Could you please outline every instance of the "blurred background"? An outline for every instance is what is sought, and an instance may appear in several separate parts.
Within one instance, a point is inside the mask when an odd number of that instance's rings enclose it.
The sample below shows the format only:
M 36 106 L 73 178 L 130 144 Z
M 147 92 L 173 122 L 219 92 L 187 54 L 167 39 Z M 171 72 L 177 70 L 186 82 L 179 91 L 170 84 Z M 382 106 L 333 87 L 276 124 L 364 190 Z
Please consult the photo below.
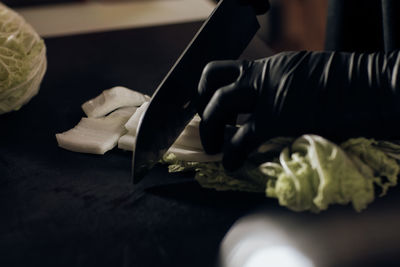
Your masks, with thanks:
M 46 36 L 66 35 L 77 33 L 132 27 L 136 27 L 203 20 L 211 13 L 217 1 L 211 0 L 127 0 L 4 0 L 5 4 L 16 9 L 36 28 L 41 35 Z M 323 50 L 325 38 L 326 11 L 328 0 L 270 0 L 271 8 L 267 15 L 258 16 L 262 27 L 258 35 L 273 51 L 277 52 L 287 50 Z
M 53 4 L 71 2 L 80 2 L 83 0 L 4 0 L 3 3 L 11 7 L 15 7 L 32 6 L 36 6 L 48 4 Z
M 320 50 L 324 49 L 327 8 L 328 4 L 328 0 L 270 0 L 271 8 L 269 12 L 265 15 L 260 17 L 260 21 L 262 26 L 260 33 L 264 41 L 268 43 L 271 48 L 276 51 L 293 50 Z

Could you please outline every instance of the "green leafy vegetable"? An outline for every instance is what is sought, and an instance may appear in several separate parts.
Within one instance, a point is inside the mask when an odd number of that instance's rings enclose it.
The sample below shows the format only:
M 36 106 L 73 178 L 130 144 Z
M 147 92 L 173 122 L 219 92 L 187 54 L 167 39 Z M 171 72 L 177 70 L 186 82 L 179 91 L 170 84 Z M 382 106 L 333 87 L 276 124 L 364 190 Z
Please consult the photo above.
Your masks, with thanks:
M 397 179 L 400 169 L 396 160 L 390 157 L 390 153 L 385 152 L 379 145 L 380 143 L 372 139 L 358 138 L 356 139 L 351 139 L 342 144 L 343 149 L 353 158 L 358 159 L 354 161 L 361 172 L 366 176 L 372 176 L 375 182 L 382 187 L 382 191 L 381 195 L 385 194 L 390 186 L 395 186 L 397 183 Z M 391 147 L 393 147 L 397 144 L 392 143 Z M 391 143 L 386 141 L 386 144 Z
M 169 172 L 196 171 L 195 179 L 205 188 L 212 188 L 221 191 L 231 190 L 251 192 L 265 192 L 266 177 L 253 166 L 249 163 L 247 168 L 241 169 L 240 171 L 233 173 L 226 173 L 221 163 L 219 162 L 199 162 L 179 160 L 173 153 L 167 153 L 161 162 L 168 164 Z
M 358 170 L 353 162 L 341 148 L 325 139 L 315 135 L 304 135 L 293 143 L 290 148 L 288 147 L 283 150 L 279 158 L 279 165 L 275 164 L 272 165 L 267 163 L 260 166 L 261 170 L 268 176 L 271 172 L 269 169 L 274 169 L 274 175 L 269 177 L 266 195 L 278 198 L 280 204 L 296 211 L 301 211 L 305 210 L 318 211 L 327 209 L 330 204 L 347 204 L 351 202 L 356 211 L 360 211 L 365 208 L 374 198 L 373 181 L 372 177 L 363 176 Z
M 38 93 L 39 87 L 45 73 L 47 65 L 46 56 L 46 50 L 44 42 L 30 25 L 18 14 L 4 5 L 0 3 L 0 114 L 16 110 L 29 101 L 32 97 Z
M 168 164 L 171 172 L 192 170 L 197 172 L 195 178 L 202 186 L 219 190 L 236 190 L 254 192 L 265 192 L 266 196 L 278 199 L 280 205 L 295 211 L 303 211 L 308 210 L 315 212 L 325 210 L 332 204 L 351 204 L 357 212 L 366 208 L 374 199 L 374 186 L 380 186 L 384 195 L 389 187 L 396 185 L 399 172 L 399 164 L 393 156 L 400 146 L 389 142 L 378 142 L 372 139 L 359 138 L 351 139 L 339 146 L 319 136 L 313 135 L 304 135 L 292 142 L 292 139 L 282 138 L 274 139 L 262 145 L 257 152 L 252 155 L 241 169 L 233 173 L 227 173 L 220 162 L 207 163 L 203 162 L 187 162 L 176 159 L 171 153 L 164 158 L 164 162 Z

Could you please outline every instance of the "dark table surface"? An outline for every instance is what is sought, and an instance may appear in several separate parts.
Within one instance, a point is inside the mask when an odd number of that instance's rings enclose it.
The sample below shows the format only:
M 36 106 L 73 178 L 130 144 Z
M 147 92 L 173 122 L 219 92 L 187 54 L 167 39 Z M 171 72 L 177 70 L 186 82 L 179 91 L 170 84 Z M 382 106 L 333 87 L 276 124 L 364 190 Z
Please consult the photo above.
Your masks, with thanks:
M 302 240 L 305 249 L 326 259 L 321 266 L 398 266 L 400 247 L 400 193 L 396 187 L 386 196 L 378 199 L 363 213 L 358 214 L 349 207 L 336 206 L 321 214 L 295 213 L 280 207 L 276 201 L 257 194 L 233 192 L 219 192 L 203 189 L 193 181 L 191 174 L 181 175 L 168 174 L 163 166 L 156 167 L 141 184 L 135 187 L 130 184 L 131 153 L 115 149 L 102 156 L 69 152 L 58 147 L 54 134 L 72 128 L 84 115 L 80 107 L 82 103 L 111 87 L 120 85 L 151 94 L 202 23 L 197 22 L 183 24 L 51 38 L 47 39 L 48 70 L 38 95 L 19 111 L 0 115 L 0 266 L 216 266 L 221 241 L 236 220 L 251 213 L 260 212 L 278 224 L 295 239 Z M 255 58 L 267 52 L 256 39 L 245 53 L 244 58 Z M 168 186 L 150 187 L 162 179 L 182 180 L 182 183 Z

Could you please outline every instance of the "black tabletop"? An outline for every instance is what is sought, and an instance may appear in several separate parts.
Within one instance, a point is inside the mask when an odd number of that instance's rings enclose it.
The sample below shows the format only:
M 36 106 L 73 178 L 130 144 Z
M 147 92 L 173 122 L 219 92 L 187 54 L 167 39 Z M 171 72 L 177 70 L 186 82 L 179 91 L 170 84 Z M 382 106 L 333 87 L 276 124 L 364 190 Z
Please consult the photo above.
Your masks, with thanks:
M 262 195 L 236 192 L 218 192 L 201 188 L 193 179 L 193 174 L 169 174 L 164 166 L 157 166 L 142 183 L 135 187 L 130 183 L 131 153 L 115 149 L 102 156 L 69 152 L 58 147 L 55 134 L 72 128 L 84 115 L 80 107 L 82 103 L 111 87 L 120 85 L 151 94 L 200 26 L 201 22 L 51 38 L 46 39 L 48 60 L 48 69 L 38 95 L 18 112 L 13 112 L 0 116 L 0 266 L 216 266 L 220 244 L 224 236 L 236 220 L 254 212 L 260 212 L 286 227 L 291 234 L 307 237 L 307 244 L 312 244 L 327 252 L 328 261 L 348 266 L 396 266 L 400 261 L 396 255 L 400 250 L 400 234 L 397 226 L 400 221 L 398 188 L 392 189 L 386 197 L 377 199 L 365 212 L 358 214 L 349 207 L 334 207 L 320 214 L 295 213 L 279 206 L 276 200 L 266 198 Z M 253 43 L 243 57 L 258 57 L 262 52 L 259 43 Z M 181 181 L 172 185 L 151 187 L 160 180 Z M 353 251 L 355 257 L 341 257 L 342 251 Z M 356 249 L 358 242 L 365 244 Z

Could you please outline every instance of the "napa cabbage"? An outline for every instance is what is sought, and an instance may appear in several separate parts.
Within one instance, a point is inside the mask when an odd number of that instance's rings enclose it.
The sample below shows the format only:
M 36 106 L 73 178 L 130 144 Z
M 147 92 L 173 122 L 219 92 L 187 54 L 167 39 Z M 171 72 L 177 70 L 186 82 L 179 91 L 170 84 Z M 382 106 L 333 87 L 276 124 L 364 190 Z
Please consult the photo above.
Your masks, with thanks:
M 1 3 L 0 4 L 0 114 L 6 113 L 18 109 L 38 93 L 40 84 L 46 71 L 47 66 L 46 53 L 46 47 L 44 41 L 30 25 L 16 12 Z
M 317 135 L 304 135 L 294 140 L 288 139 L 279 139 L 271 140 L 264 144 L 253 154 L 249 157 L 243 167 L 234 172 L 225 172 L 221 162 L 193 162 L 178 160 L 171 154 L 164 156 L 163 162 L 169 164 L 169 172 L 196 171 L 195 178 L 201 186 L 218 190 L 231 190 L 264 193 L 267 197 L 276 198 L 280 204 L 294 211 L 304 211 L 319 212 L 334 204 L 346 205 L 351 204 L 356 211 L 363 211 L 375 198 L 375 192 L 381 190 L 380 196 L 385 195 L 389 187 L 396 185 L 399 173 L 400 145 L 393 142 L 362 138 L 353 138 L 339 145 Z

